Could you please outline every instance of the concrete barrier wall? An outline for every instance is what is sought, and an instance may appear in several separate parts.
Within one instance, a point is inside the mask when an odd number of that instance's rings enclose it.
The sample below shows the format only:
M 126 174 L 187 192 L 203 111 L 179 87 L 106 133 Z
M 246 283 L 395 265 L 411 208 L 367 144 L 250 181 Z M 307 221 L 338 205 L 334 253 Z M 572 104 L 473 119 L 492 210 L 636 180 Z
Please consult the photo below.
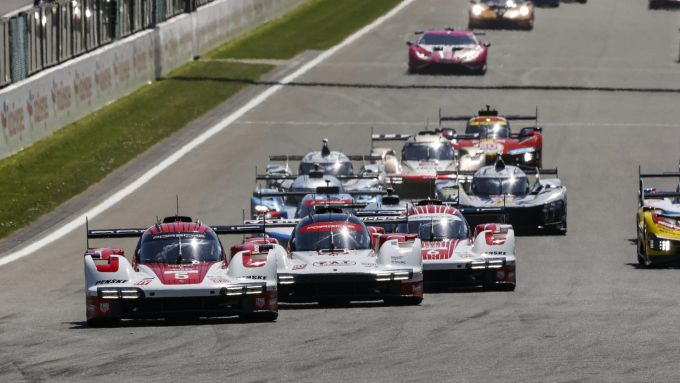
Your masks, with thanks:
M 0 158 L 4 158 L 51 134 L 61 128 L 90 114 L 105 105 L 135 90 L 158 77 L 165 74 L 237 35 L 253 28 L 286 12 L 304 0 L 218 0 L 191 13 L 179 16 L 159 25 L 155 29 L 142 32 L 38 74 L 28 79 L 0 90 Z

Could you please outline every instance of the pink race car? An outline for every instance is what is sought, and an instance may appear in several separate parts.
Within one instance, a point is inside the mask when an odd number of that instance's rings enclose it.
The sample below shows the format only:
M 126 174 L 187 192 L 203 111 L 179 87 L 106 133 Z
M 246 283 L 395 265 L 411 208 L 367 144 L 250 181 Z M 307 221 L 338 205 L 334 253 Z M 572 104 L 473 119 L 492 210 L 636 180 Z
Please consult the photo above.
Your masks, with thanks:
M 427 70 L 461 70 L 483 75 L 487 69 L 487 59 L 489 43 L 479 41 L 476 37 L 476 33 L 468 30 L 458 31 L 451 28 L 430 30 L 423 32 L 415 32 L 421 37 L 415 42 L 407 42 L 409 49 L 409 73 L 415 73 Z

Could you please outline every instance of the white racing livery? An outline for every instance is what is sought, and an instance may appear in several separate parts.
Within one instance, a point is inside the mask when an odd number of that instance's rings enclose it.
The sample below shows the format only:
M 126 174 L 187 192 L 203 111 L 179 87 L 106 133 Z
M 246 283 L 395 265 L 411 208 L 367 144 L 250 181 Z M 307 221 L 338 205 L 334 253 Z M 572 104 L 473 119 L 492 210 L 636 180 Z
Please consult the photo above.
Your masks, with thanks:
M 436 200 L 424 200 L 405 211 L 406 219 L 399 218 L 395 233 L 383 235 L 379 241 L 408 241 L 418 238 L 422 243 L 422 254 L 425 286 L 429 288 L 468 287 L 481 287 L 489 289 L 514 290 L 516 285 L 516 266 L 514 230 L 511 225 L 500 223 L 480 223 L 472 229 L 465 218 L 479 222 L 502 221 L 504 217 L 502 209 L 458 209 Z M 384 214 L 385 211 L 367 212 L 361 214 Z
M 206 226 L 187 217 L 169 217 L 147 229 L 122 229 L 88 230 L 88 239 L 105 238 L 140 238 L 131 260 L 127 259 L 123 250 L 114 248 L 90 248 L 89 243 L 84 259 L 86 290 L 86 310 L 88 326 L 112 325 L 123 319 L 142 319 L 187 317 L 191 318 L 228 316 L 237 315 L 246 320 L 271 321 L 276 320 L 278 311 L 276 268 L 276 257 L 287 252 L 279 245 L 270 245 L 266 254 L 254 254 L 248 251 L 239 252 L 230 257 L 224 252 L 217 235 L 258 233 L 263 230 L 260 226 Z
M 291 235 L 288 254 L 277 257 L 279 289 L 279 301 L 284 302 L 316 302 L 329 305 L 343 305 L 353 301 L 369 301 L 382 300 L 389 304 L 420 304 L 423 296 L 423 284 L 421 249 L 421 241 L 415 237 L 409 241 L 390 240 L 382 241 L 379 249 L 374 248 L 383 230 L 366 226 L 362 220 L 350 214 L 345 213 L 337 206 L 318 207 L 314 213 L 295 222 L 295 227 Z M 275 222 L 266 222 L 267 227 L 292 225 L 290 221 Z

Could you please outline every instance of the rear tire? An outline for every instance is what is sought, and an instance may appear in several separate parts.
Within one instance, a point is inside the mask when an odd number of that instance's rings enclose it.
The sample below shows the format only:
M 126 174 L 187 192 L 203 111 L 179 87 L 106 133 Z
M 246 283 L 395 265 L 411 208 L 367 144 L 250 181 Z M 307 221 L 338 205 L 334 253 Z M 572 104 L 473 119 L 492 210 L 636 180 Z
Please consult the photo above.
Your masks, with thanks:
M 503 283 L 499 284 L 496 284 L 484 286 L 485 290 L 496 291 L 514 291 L 516 287 L 516 283 Z
M 423 302 L 423 297 L 416 297 L 410 296 L 408 297 L 399 297 L 385 298 L 384 300 L 385 304 L 393 306 L 414 306 L 419 305 Z
M 239 314 L 239 320 L 246 322 L 273 322 L 277 320 L 278 316 L 278 312 L 268 311 L 263 312 L 251 312 L 247 313 Z

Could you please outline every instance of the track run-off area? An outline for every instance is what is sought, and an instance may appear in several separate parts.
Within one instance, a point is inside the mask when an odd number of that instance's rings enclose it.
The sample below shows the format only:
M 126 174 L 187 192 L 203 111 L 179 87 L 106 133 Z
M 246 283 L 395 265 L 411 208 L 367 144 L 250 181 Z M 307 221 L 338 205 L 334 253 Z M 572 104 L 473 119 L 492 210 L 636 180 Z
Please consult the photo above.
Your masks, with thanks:
M 555 9 L 538 9 L 534 31 L 489 30 L 481 39 L 491 42 L 488 74 L 481 76 L 408 75 L 405 43 L 415 30 L 442 26 L 464 27 L 467 23 L 467 0 L 415 0 L 373 28 L 292 71 L 277 81 L 256 84 L 245 97 L 236 98 L 187 134 L 170 139 L 128 166 L 125 178 L 72 212 L 61 212 L 64 226 L 138 180 L 146 179 L 91 220 L 93 227 L 135 227 L 153 224 L 155 217 L 175 213 L 175 195 L 180 199 L 180 212 L 214 225 L 238 223 L 254 189 L 255 164 L 264 169 L 269 154 L 301 154 L 318 149 L 322 138 L 329 138 L 332 148 L 352 154 L 369 153 L 371 127 L 378 133 L 412 133 L 436 122 L 439 108 L 450 114 L 471 114 L 488 103 L 506 114 L 532 113 L 538 105 L 540 122 L 544 127 L 544 167 L 558 167 L 561 180 L 568 187 L 569 229 L 567 236 L 522 237 L 517 240 L 518 282 L 516 292 L 464 292 L 428 294 L 418 307 L 391 307 L 380 304 L 356 304 L 347 308 L 327 309 L 312 305 L 282 305 L 277 323 L 242 323 L 234 319 L 176 323 L 155 322 L 100 329 L 86 327 L 82 253 L 85 248 L 84 222 L 45 246 L 0 268 L 0 381 L 237 381 L 475 381 L 560 382 L 583 381 L 679 381 L 680 329 L 675 320 L 680 314 L 680 269 L 638 269 L 634 246 L 638 164 L 646 171 L 674 171 L 680 157 L 680 66 L 677 62 L 679 11 L 648 11 L 646 1 L 592 0 L 584 5 L 566 3 Z M 148 172 L 204 132 L 209 132 L 225 120 L 230 122 L 150 178 Z M 0 256 L 11 255 L 51 234 L 50 229 Z M 130 255 L 135 242 L 120 242 Z

